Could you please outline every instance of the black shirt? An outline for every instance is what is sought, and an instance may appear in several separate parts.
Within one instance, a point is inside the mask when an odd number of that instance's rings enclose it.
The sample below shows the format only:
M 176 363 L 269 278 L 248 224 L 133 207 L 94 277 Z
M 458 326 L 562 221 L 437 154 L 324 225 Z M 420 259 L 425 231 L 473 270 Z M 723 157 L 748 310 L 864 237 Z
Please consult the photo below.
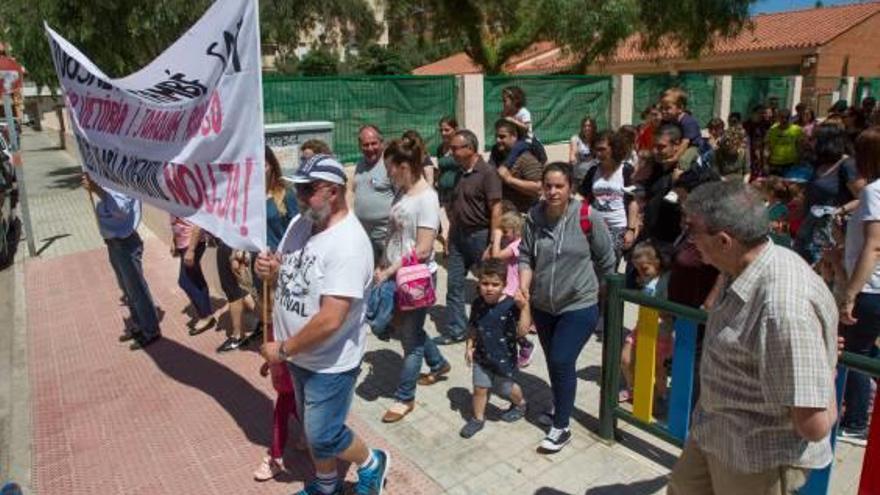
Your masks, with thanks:
M 508 377 L 512 377 L 516 369 L 517 363 L 517 328 L 520 312 L 513 298 L 507 297 L 493 306 L 487 303 L 479 296 L 472 303 L 469 326 L 473 328 L 476 334 L 474 354 L 474 359 L 480 366 L 500 375 Z
M 651 175 L 643 185 L 645 193 L 644 226 L 641 237 L 643 239 L 652 239 L 670 245 L 677 239 L 681 232 L 681 215 L 679 205 L 663 198 L 672 190 L 674 166 L 667 168 L 657 162 L 652 162 L 652 168 Z

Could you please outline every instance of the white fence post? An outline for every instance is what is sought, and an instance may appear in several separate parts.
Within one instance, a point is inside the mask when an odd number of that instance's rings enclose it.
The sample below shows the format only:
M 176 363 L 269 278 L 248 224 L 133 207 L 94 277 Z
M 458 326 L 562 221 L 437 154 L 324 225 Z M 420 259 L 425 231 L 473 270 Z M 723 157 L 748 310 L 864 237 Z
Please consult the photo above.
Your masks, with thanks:
M 797 105 L 801 102 L 803 86 L 803 76 L 797 75 L 792 77 L 792 90 L 789 94 L 788 106 L 794 114 L 796 104 Z
M 619 125 L 632 125 L 634 122 L 633 105 L 634 97 L 634 76 L 631 74 L 623 74 L 619 76 L 619 89 L 617 93 L 619 97 L 618 109 L 619 121 Z
M 458 93 L 456 115 L 460 127 L 472 131 L 480 140 L 480 146 L 485 147 L 484 93 L 483 74 L 466 74 L 458 76 L 457 87 Z
M 732 97 L 732 75 L 721 75 L 716 79 L 717 83 L 715 95 L 715 115 L 717 116 L 726 122 L 730 113 Z

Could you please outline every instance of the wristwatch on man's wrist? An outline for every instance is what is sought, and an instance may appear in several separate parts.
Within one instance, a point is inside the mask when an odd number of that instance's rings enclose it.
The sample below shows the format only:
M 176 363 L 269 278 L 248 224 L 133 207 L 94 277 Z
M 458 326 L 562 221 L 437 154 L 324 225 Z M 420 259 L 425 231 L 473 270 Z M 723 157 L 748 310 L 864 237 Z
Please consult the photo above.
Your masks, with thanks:
M 284 341 L 281 341 L 281 343 L 279 346 L 278 355 L 281 361 L 285 361 L 287 360 L 289 356 L 287 352 L 285 352 L 284 345 Z

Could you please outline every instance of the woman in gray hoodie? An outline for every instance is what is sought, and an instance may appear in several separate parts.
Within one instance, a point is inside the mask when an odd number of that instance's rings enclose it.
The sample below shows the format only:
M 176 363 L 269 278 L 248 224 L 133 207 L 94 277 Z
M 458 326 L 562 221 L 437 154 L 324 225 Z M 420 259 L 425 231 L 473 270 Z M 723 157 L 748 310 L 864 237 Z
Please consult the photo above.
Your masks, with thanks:
M 520 289 L 531 302 L 532 314 L 541 344 L 547 360 L 555 411 L 552 415 L 552 427 L 540 446 L 542 451 L 553 452 L 561 450 L 570 440 L 569 420 L 574 406 L 577 379 L 575 366 L 579 354 L 596 327 L 599 315 L 600 280 L 614 272 L 615 254 L 610 236 L 604 221 L 573 197 L 571 166 L 557 161 L 545 167 L 542 178 L 543 197 L 529 212 L 521 242 L 519 264 Z

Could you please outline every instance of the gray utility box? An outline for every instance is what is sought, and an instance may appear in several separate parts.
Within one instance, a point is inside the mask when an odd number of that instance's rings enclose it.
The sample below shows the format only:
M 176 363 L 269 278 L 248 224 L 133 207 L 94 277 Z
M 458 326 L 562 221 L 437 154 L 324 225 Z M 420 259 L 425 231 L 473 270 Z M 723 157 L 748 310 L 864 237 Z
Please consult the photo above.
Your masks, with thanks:
M 334 123 L 327 121 L 312 121 L 310 122 L 293 122 L 264 125 L 265 142 L 272 149 L 279 161 L 284 176 L 291 176 L 298 168 L 300 164 L 299 156 L 301 144 L 310 139 L 319 139 L 325 142 L 332 150 L 333 140 Z

